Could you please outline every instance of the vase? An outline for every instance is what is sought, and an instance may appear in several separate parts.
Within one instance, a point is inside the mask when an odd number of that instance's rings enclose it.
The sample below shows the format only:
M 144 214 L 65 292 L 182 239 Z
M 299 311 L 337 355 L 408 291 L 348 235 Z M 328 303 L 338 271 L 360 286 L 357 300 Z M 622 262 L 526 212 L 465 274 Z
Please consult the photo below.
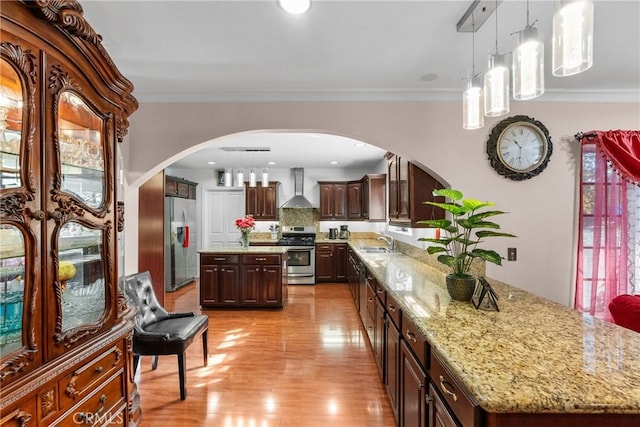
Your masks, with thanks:
M 241 237 L 241 246 L 244 248 L 248 248 L 249 246 L 249 238 L 250 232 L 244 232 L 243 230 Z
M 459 301 L 470 301 L 474 293 L 476 286 L 476 278 L 472 276 L 460 277 L 450 274 L 446 276 L 446 283 L 448 292 L 452 299 Z

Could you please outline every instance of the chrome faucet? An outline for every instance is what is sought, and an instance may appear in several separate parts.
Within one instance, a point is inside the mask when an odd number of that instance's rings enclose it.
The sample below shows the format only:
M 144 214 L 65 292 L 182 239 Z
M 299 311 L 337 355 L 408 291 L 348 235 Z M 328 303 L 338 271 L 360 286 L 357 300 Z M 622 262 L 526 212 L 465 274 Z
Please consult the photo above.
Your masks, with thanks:
M 382 240 L 386 242 L 388 246 L 389 251 L 391 252 L 395 252 L 395 241 L 393 237 L 389 236 L 380 236 L 376 239 L 378 240 Z

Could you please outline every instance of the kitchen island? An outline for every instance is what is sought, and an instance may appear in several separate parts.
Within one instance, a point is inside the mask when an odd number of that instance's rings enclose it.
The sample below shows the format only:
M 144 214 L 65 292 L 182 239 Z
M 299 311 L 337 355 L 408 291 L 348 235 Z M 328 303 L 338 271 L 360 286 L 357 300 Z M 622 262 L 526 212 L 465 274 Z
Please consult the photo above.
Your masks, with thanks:
M 286 305 L 288 293 L 287 288 L 287 247 L 279 246 L 263 246 L 243 248 L 238 246 L 223 246 L 218 248 L 199 251 L 200 261 L 200 303 L 203 309 L 212 308 L 281 308 Z
M 350 241 L 349 246 L 381 289 L 376 292 L 385 296 L 389 319 L 398 317 L 399 334 L 404 335 L 399 341 L 416 342 L 416 335 L 425 340 L 424 368 L 429 385 L 425 395 L 427 405 L 422 416 L 431 418 L 438 409 L 437 402 L 446 401 L 447 405 L 440 404 L 459 425 L 488 427 L 499 426 L 640 426 L 640 334 L 594 318 L 509 285 L 488 279 L 498 296 L 499 312 L 476 310 L 472 304 L 451 300 L 443 284 L 443 274 L 415 259 L 400 253 L 369 253 L 360 248 L 380 243 L 373 241 Z

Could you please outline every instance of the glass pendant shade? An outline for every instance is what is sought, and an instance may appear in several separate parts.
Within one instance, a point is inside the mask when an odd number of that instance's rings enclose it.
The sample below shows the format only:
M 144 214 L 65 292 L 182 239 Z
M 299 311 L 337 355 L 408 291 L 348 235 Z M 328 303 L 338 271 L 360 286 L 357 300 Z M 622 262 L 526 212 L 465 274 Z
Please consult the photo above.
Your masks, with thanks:
M 555 12 L 553 20 L 552 55 L 552 75 L 561 77 L 574 75 L 585 71 L 593 65 L 593 2 L 585 0 L 578 1 L 559 1 L 560 8 Z
M 224 173 L 224 186 L 227 187 L 231 187 L 232 185 L 232 173 L 230 168 L 225 168 Z
M 249 176 L 249 187 L 255 187 L 257 186 L 256 177 L 256 173 L 254 169 L 251 169 Z
M 495 117 L 504 115 L 508 113 L 510 109 L 510 86 L 509 71 L 505 61 L 505 54 L 489 54 L 488 69 L 484 77 L 484 114 L 488 117 Z
M 482 128 L 484 125 L 483 102 L 483 91 L 481 87 L 473 82 L 474 79 L 470 78 L 469 81 L 469 86 L 463 93 L 463 129 L 472 130 Z
M 236 177 L 236 186 L 239 187 L 243 187 L 244 185 L 244 174 L 243 169 L 238 169 Z
M 267 168 L 264 168 L 262 171 L 261 187 L 268 187 L 269 185 L 269 177 Z
M 544 45 L 537 38 L 537 29 L 531 26 L 520 31 L 520 41 L 518 46 L 513 52 L 513 98 L 516 100 L 529 100 L 541 96 L 544 92 Z

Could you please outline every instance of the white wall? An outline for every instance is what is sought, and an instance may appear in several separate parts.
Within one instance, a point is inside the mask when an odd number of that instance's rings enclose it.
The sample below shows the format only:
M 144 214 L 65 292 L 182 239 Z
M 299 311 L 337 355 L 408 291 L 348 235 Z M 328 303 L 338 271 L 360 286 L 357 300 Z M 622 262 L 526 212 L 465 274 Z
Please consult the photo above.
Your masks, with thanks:
M 197 104 L 141 104 L 140 109 L 131 117 L 129 157 L 125 162 L 130 180 L 134 188 L 185 154 L 197 151 L 199 145 L 218 138 L 214 143 L 220 144 L 232 134 L 245 131 L 294 129 L 304 131 L 322 131 L 356 138 L 417 161 L 428 168 L 467 196 L 496 202 L 498 208 L 511 212 L 499 220 L 504 230 L 518 235 L 518 239 L 495 239 L 490 246 L 505 256 L 507 247 L 518 247 L 518 262 L 505 262 L 502 267 L 487 265 L 487 272 L 489 276 L 567 305 L 571 305 L 573 284 L 578 155 L 580 146 L 570 138 L 578 131 L 618 129 L 640 129 L 640 103 L 626 104 L 591 104 L 533 102 L 513 102 L 510 115 L 525 114 L 541 121 L 549 129 L 554 145 L 550 163 L 542 174 L 530 180 L 518 182 L 508 180 L 498 175 L 490 166 L 485 150 L 486 140 L 492 128 L 502 118 L 487 118 L 483 129 L 465 132 L 461 127 L 461 103 L 231 103 Z M 136 238 L 137 234 L 127 229 L 127 238 Z

